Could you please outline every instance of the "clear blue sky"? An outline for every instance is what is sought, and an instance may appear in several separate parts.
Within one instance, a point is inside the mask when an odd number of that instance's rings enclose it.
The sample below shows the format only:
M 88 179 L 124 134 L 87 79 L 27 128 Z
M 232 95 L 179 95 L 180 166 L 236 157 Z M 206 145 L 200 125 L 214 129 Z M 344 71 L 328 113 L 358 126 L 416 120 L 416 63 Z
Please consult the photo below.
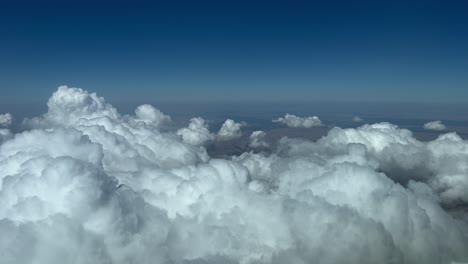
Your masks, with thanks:
M 468 102 L 468 1 L 238 1 L 84 1 L 0 1 L 0 103 L 13 103 L 39 101 L 44 102 L 57 86 L 64 84 L 94 91 L 114 102 L 215 101 L 372 101 L 415 102 Z

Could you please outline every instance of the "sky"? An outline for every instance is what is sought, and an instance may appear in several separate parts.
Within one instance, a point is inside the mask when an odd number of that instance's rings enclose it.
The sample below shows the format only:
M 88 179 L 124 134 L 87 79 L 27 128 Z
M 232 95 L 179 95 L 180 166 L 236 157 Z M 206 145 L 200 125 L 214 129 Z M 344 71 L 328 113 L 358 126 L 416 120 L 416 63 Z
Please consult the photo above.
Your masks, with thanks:
M 389 264 L 468 264 L 468 73 L 468 5 L 460 1 L 295 1 L 125 1 L 0 1 L 0 264 L 64 263 L 83 264 L 197 264 L 240 263 L 247 264 L 310 263 Z
M 0 1 L 0 104 L 43 102 L 61 85 L 84 88 L 96 92 L 111 102 L 331 102 L 420 102 L 467 103 L 468 97 L 468 3 L 464 1 L 111 1 Z

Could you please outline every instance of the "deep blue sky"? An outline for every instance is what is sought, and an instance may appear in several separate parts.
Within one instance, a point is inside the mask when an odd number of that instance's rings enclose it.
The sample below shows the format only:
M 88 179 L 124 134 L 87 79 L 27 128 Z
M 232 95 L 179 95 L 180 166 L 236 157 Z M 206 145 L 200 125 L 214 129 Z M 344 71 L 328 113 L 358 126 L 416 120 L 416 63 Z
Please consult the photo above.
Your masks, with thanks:
M 65 84 L 97 92 L 112 102 L 229 101 L 337 101 L 446 102 L 468 102 L 468 1 L 200 1 L 70 1 L 0 1 L 0 103 L 44 102 L 59 85 Z

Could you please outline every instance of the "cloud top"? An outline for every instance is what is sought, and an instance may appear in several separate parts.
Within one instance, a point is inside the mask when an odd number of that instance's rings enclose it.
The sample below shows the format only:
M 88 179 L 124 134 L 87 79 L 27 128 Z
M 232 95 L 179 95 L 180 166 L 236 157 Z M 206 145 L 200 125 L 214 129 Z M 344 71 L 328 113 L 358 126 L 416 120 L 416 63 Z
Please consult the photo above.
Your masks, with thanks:
M 432 121 L 424 124 L 423 128 L 426 130 L 438 131 L 442 131 L 446 130 L 446 126 L 439 120 L 435 121 Z
M 150 105 L 146 104 L 140 106 L 135 109 L 135 115 L 137 120 L 140 120 L 146 123 L 155 125 L 156 126 L 160 126 L 168 123 L 171 121 L 171 117 L 167 115 L 166 115 L 159 110 Z
M 138 108 L 133 116 L 123 116 L 103 99 L 82 89 L 62 87 L 50 98 L 48 112 L 29 121 L 30 129 L 2 138 L 0 145 L 0 263 L 69 263 L 86 264 L 161 263 L 165 264 L 192 263 L 403 263 L 435 263 L 468 262 L 468 215 L 464 206 L 468 201 L 468 142 L 453 133 L 445 134 L 430 142 L 417 141 L 409 130 L 387 123 L 366 125 L 356 128 L 334 128 L 318 141 L 283 138 L 276 142 L 269 152 L 255 153 L 251 151 L 223 159 L 210 157 L 204 146 L 217 138 L 202 118 L 193 118 L 187 127 L 177 129 L 169 126 L 162 131 L 157 124 L 170 119 L 150 105 Z M 241 124 L 228 120 L 222 134 L 239 136 Z M 261 146 L 266 132 L 256 131 L 251 134 L 249 143 Z
M 303 117 L 299 117 L 295 115 L 287 113 L 284 117 L 280 117 L 272 120 L 273 122 L 285 124 L 286 126 L 294 128 L 308 128 L 324 126 L 321 120 L 316 116 Z
M 265 141 L 266 133 L 262 131 L 254 131 L 250 136 L 250 141 L 249 146 L 252 148 L 264 148 L 269 147 L 269 143 L 268 143 Z
M 179 129 L 176 134 L 181 136 L 184 142 L 193 145 L 203 145 L 209 142 L 214 140 L 215 136 L 209 131 L 208 126 L 203 118 L 199 117 L 196 118 L 192 118 L 189 123 L 188 127 Z
M 221 141 L 224 141 L 236 139 L 241 137 L 242 133 L 241 128 L 245 125 L 241 123 L 237 123 L 230 119 L 227 119 L 222 125 L 220 129 L 217 134 L 217 139 Z

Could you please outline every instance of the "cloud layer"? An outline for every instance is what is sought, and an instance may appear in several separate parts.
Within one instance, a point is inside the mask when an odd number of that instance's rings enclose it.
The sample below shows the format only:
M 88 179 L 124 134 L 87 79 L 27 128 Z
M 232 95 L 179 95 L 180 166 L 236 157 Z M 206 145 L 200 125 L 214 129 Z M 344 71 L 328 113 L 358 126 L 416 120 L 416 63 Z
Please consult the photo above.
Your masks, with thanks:
M 299 117 L 288 113 L 283 117 L 271 120 L 274 122 L 285 124 L 286 126 L 296 128 L 308 128 L 324 126 L 321 120 L 316 116 L 308 117 Z
M 193 118 L 188 127 L 175 130 L 159 128 L 171 119 L 150 105 L 138 106 L 134 116 L 122 115 L 102 98 L 83 90 L 63 86 L 48 101 L 48 112 L 41 116 L 23 121 L 28 130 L 4 138 L 0 147 L 0 263 L 279 263 L 445 263 L 468 262 L 468 216 L 465 210 L 447 211 L 443 209 L 468 202 L 468 143 L 453 133 L 445 134 L 430 142 L 421 142 L 415 139 L 410 131 L 388 123 L 365 125 L 355 129 L 332 128 L 326 136 L 315 142 L 299 139 L 284 138 L 275 143 L 271 153 L 246 152 L 228 159 L 212 159 L 203 145 L 222 135 L 239 136 L 241 127 L 231 120 L 225 123 L 217 135 L 210 132 L 203 118 Z M 252 134 L 250 144 L 262 142 L 265 132 L 257 131 Z M 298 118 L 302 127 L 307 118 Z

